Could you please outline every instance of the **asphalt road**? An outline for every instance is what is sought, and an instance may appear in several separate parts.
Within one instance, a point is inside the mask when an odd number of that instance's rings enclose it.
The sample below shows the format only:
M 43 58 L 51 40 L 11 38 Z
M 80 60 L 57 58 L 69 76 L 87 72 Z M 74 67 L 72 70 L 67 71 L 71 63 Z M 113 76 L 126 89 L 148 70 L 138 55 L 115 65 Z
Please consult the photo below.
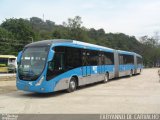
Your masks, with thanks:
M 80 88 L 76 91 L 72 93 L 67 93 L 64 91 L 48 94 L 42 94 L 30 93 L 22 91 L 17 91 L 15 85 L 15 80 L 9 81 L 0 81 L 0 113 L 56 113 L 60 114 L 67 113 L 85 113 L 83 114 L 92 113 L 149 113 L 160 113 L 160 85 L 159 78 L 157 72 L 158 69 L 144 69 L 141 75 L 130 77 L 126 77 L 118 79 L 113 80 L 105 84 L 100 83 Z

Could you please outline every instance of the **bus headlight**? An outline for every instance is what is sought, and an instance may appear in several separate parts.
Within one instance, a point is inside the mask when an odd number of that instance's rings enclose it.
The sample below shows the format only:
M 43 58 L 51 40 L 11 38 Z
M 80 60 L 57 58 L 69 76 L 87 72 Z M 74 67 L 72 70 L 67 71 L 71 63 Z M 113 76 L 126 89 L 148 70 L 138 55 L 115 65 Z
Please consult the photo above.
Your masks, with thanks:
M 35 86 L 40 86 L 44 79 L 44 76 L 42 76 L 40 80 L 37 82 Z

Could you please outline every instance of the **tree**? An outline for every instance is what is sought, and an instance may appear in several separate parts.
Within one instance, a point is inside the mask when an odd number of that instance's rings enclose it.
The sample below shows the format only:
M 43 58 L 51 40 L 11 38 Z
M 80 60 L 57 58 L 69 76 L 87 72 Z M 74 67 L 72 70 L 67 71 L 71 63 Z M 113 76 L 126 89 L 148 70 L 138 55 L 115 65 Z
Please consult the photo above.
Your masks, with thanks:
M 138 53 L 142 55 L 143 57 L 145 67 L 146 66 L 151 66 L 149 67 L 160 65 L 160 49 L 159 38 L 159 34 L 160 33 L 156 32 L 153 37 L 143 36 L 141 37 L 139 41 L 133 36 L 130 36 L 123 33 L 106 33 L 104 29 L 102 28 L 97 30 L 93 28 L 89 29 L 85 28 L 87 27 L 82 26 L 82 21 L 81 17 L 77 16 L 76 17 L 68 19 L 66 23 L 64 21 L 62 25 L 58 25 L 54 22 L 49 20 L 43 21 L 41 18 L 35 17 L 30 18 L 30 20 L 20 18 L 20 19 L 13 18 L 9 19 L 6 19 L 0 26 L 0 50 L 1 48 L 0 54 L 15 54 L 15 55 L 20 51 L 22 50 L 25 45 L 32 42 L 32 38 L 36 41 L 47 39 L 74 39 L 80 41 L 82 41 L 99 45 L 116 49 L 125 50 Z
M 0 28 L 0 54 L 15 54 L 14 51 L 15 51 L 13 43 L 15 43 L 16 42 L 13 35 L 12 34 L 12 33 L 1 27 Z
M 52 37 L 52 31 L 54 30 L 55 26 L 55 22 L 48 20 L 44 21 L 40 18 L 36 17 L 32 17 L 31 19 L 30 17 L 30 23 L 34 32 L 36 33 L 37 39 L 42 40 L 47 39 L 51 39 Z
M 151 67 L 155 67 L 159 64 L 160 56 L 160 46 L 159 48 L 157 44 L 158 42 L 158 41 L 152 37 L 144 36 L 143 35 L 140 39 L 140 41 L 143 45 L 143 48 L 142 53 L 144 57 L 144 64 L 147 66 Z
M 63 22 L 63 27 L 64 27 L 67 29 L 67 33 L 70 39 L 76 39 L 82 41 L 84 40 L 84 36 L 87 36 L 84 34 L 87 34 L 86 31 L 85 31 L 80 27 L 82 27 L 82 23 L 83 23 L 81 19 L 81 17 L 77 16 L 76 17 L 72 19 L 73 18 L 69 18 L 66 24 L 66 22 Z
M 12 33 L 12 34 L 16 40 L 17 41 L 16 45 L 17 43 L 17 47 L 18 51 L 22 50 L 25 45 L 30 43 L 32 42 L 31 37 L 35 40 L 36 38 L 36 36 L 32 29 L 30 22 L 28 20 L 20 18 L 21 19 L 16 19 L 12 18 L 10 19 L 6 19 L 1 25 L 1 27 L 5 29 L 11 33 Z
M 71 29 L 74 29 L 81 28 L 82 23 L 83 23 L 81 19 L 82 18 L 78 16 L 74 16 L 76 17 L 72 19 L 73 18 L 69 18 L 67 23 L 65 22 L 63 22 L 63 24 L 66 28 L 67 27 Z

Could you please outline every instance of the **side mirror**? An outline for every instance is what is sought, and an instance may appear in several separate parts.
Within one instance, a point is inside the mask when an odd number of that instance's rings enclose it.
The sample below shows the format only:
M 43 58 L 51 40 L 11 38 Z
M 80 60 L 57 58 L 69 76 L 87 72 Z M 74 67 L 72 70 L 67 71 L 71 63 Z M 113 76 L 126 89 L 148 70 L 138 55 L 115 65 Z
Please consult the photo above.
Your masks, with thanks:
M 17 59 L 17 63 L 19 63 L 21 59 L 22 53 L 22 52 L 21 50 L 18 54 Z
M 48 62 L 52 61 L 54 55 L 54 51 L 52 50 L 50 50 L 49 53 L 48 58 Z

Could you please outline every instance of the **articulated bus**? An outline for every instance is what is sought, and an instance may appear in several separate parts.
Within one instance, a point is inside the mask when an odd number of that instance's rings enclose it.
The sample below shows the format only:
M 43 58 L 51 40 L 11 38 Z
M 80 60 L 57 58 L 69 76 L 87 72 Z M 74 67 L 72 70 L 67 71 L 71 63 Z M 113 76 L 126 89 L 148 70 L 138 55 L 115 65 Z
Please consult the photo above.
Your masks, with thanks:
M 101 46 L 87 43 L 73 40 L 63 40 L 60 39 L 56 40 L 49 40 L 41 41 L 33 43 L 26 45 L 23 51 L 19 52 L 17 60 L 18 66 L 17 75 L 17 79 L 16 84 L 18 89 L 21 90 L 33 92 L 44 93 L 52 92 L 62 90 L 66 90 L 69 92 L 73 92 L 77 87 L 97 82 L 101 81 L 105 83 L 110 79 L 129 75 L 131 76 L 135 74 L 140 74 L 143 67 L 142 62 L 142 56 L 139 55 L 133 52 L 129 52 L 125 51 L 117 50 Z

